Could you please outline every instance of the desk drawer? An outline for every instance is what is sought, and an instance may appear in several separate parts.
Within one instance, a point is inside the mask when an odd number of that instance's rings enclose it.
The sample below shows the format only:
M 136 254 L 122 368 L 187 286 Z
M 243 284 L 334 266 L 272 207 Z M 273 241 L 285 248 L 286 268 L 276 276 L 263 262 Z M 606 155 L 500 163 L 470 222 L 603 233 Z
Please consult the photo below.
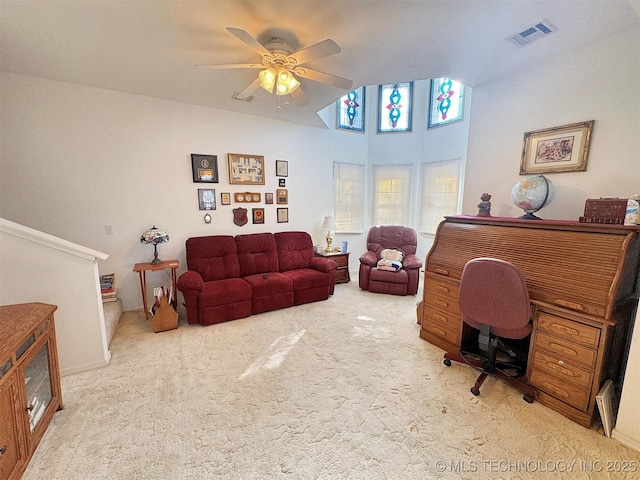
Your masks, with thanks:
M 426 317 L 424 318 L 421 329 L 427 332 L 438 337 L 443 340 L 447 343 L 453 345 L 458 345 L 459 343 L 458 336 L 459 338 L 459 330 L 450 328 L 446 324 L 434 323 Z M 427 309 L 425 309 L 425 313 L 427 316 Z
M 459 316 L 458 297 L 459 287 L 445 282 L 442 282 L 427 278 L 424 293 L 424 299 L 425 305 Z
M 457 334 L 460 329 L 460 324 L 461 320 L 458 316 L 448 312 L 441 311 L 427 305 L 424 309 L 424 322 L 435 325 L 441 328 L 445 328 Z
M 453 301 L 457 304 L 457 301 L 459 293 L 459 286 L 451 283 L 427 276 L 425 279 L 425 293 L 429 292 L 435 295 L 451 299 Z
M 560 317 L 548 314 L 544 312 L 540 312 L 537 319 L 537 328 L 567 340 L 573 343 L 579 343 L 594 348 L 598 347 L 600 336 L 600 329 Z
M 535 346 L 536 350 L 541 349 L 552 354 L 560 360 L 580 365 L 590 368 L 595 366 L 597 352 L 593 350 L 547 334 L 539 331 L 536 334 Z
M 533 369 L 531 373 L 528 383 L 538 388 L 548 394 L 553 396 L 566 403 L 584 411 L 587 407 L 589 398 L 589 389 L 581 388 L 570 383 L 541 371 Z
M 592 372 L 580 368 L 572 364 L 568 363 L 537 350 L 534 354 L 532 368 L 535 370 L 539 370 L 555 377 L 560 381 L 566 380 L 586 389 L 590 389 L 592 382 L 593 376 Z

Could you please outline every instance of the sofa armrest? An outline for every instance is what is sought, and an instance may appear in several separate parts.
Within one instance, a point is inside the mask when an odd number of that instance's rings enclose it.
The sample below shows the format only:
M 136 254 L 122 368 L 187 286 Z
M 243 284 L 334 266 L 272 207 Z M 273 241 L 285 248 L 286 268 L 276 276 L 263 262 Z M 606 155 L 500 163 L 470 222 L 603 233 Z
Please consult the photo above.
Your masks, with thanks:
M 370 267 L 375 267 L 377 263 L 378 259 L 374 252 L 369 251 L 364 253 L 359 257 L 360 264 L 366 265 Z
M 177 287 L 181 292 L 190 291 L 202 291 L 204 284 L 204 282 L 200 274 L 194 271 L 188 271 L 180 275 L 177 283 Z
M 407 269 L 417 269 L 422 267 L 422 263 L 421 261 L 416 255 L 412 254 L 407 254 L 404 258 L 402 262 L 404 268 Z
M 333 260 L 321 257 L 312 257 L 310 260 L 310 268 L 326 273 L 330 273 L 337 268 L 337 263 Z

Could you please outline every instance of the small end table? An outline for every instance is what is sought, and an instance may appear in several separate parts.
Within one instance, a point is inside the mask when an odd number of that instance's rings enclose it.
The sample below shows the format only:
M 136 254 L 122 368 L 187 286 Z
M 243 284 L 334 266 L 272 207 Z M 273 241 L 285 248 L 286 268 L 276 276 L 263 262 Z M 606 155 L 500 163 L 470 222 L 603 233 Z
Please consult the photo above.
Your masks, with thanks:
M 336 284 L 341 283 L 346 283 L 350 282 L 349 263 L 349 258 L 350 252 L 343 253 L 343 252 L 323 252 L 315 252 L 315 256 L 327 258 L 334 261 L 338 264 L 336 275 Z
M 141 290 L 145 315 L 145 319 L 149 318 L 146 290 L 146 271 L 154 271 L 171 269 L 172 289 L 172 293 L 171 304 L 175 307 L 177 304 L 177 290 L 176 292 L 177 274 L 176 270 L 179 266 L 179 260 L 169 260 L 153 266 L 150 262 L 144 263 L 138 263 L 134 265 L 133 270 L 139 274 Z

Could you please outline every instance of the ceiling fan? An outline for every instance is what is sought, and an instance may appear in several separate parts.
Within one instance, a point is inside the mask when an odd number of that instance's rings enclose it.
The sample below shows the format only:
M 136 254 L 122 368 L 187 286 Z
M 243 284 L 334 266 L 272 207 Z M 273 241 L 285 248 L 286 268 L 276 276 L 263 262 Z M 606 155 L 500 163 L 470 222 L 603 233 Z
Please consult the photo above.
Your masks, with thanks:
M 331 85 L 346 90 L 350 90 L 353 84 L 351 80 L 301 66 L 313 60 L 339 53 L 341 49 L 333 40 L 327 39 L 295 52 L 282 38 L 274 37 L 264 46 L 243 29 L 228 27 L 227 30 L 258 53 L 261 58 L 260 63 L 232 64 L 202 64 L 194 66 L 212 69 L 262 69 L 257 79 L 234 97 L 240 99 L 245 99 L 261 87 L 272 93 L 279 95 L 291 94 L 297 105 L 304 105 L 309 102 L 301 89 L 297 77 Z

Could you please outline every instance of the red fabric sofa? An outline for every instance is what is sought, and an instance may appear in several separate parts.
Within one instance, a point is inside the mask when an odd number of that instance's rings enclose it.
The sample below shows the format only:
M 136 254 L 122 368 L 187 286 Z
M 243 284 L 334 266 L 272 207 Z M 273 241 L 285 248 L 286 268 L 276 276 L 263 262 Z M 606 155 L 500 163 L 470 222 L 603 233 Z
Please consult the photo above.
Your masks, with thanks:
M 258 313 L 326 299 L 334 292 L 337 265 L 334 261 L 321 257 L 315 257 L 311 236 L 305 232 L 280 232 L 225 236 L 191 237 L 186 242 L 187 271 L 179 277 L 177 287 L 184 296 L 188 323 L 208 325 L 245 317 Z

